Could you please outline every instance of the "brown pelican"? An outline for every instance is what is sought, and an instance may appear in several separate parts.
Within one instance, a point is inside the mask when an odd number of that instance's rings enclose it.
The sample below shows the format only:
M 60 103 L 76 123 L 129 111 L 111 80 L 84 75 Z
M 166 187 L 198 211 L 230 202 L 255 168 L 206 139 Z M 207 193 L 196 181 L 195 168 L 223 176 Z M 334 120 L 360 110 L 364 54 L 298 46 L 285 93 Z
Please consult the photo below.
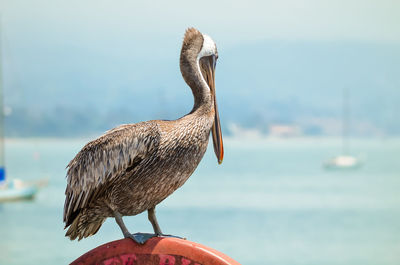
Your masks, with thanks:
M 207 148 L 210 131 L 212 132 L 214 151 L 220 164 L 223 159 L 223 145 L 215 89 L 215 70 L 218 53 L 215 43 L 208 35 L 204 35 L 194 28 L 189 28 L 185 33 L 180 56 L 180 70 L 185 81 L 192 90 L 194 98 L 194 106 L 190 113 L 179 119 L 170 121 L 162 120 L 155 120 L 134 124 L 122 125 L 107 132 L 103 135 L 85 145 L 82 149 L 68 165 L 66 195 L 63 218 L 65 224 L 65 228 L 69 227 L 66 234 L 71 240 L 84 238 L 95 234 L 99 229 L 107 217 L 114 217 L 125 238 L 129 237 L 142 244 L 150 237 L 163 235 L 156 219 L 155 206 L 184 184 L 197 167 Z M 154 228 L 154 234 L 130 233 L 122 220 L 122 216 L 130 216 L 138 214 L 148 210 L 148 218 Z

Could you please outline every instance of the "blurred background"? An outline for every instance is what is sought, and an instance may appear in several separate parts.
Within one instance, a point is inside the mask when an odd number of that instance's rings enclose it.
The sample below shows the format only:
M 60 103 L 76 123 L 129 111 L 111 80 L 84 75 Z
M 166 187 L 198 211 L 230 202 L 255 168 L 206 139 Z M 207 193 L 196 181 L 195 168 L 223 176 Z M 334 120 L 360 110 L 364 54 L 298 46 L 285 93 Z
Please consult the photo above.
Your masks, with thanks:
M 17 179 L 28 182 L 46 181 L 32 201 L 0 202 L 0 264 L 66 264 L 98 245 L 123 237 L 113 220 L 108 220 L 94 237 L 71 243 L 64 235 L 62 219 L 65 185 L 65 167 L 85 143 L 117 125 L 152 119 L 176 119 L 189 112 L 193 104 L 192 94 L 180 75 L 179 56 L 185 28 L 195 27 L 212 37 L 217 44 L 219 55 L 216 76 L 216 87 L 225 146 L 225 160 L 220 167 L 210 149 L 196 171 L 184 186 L 158 206 L 158 219 L 164 232 L 179 235 L 222 251 L 243 264 L 400 264 L 400 120 L 400 2 L 392 0 L 320 1 L 316 0 L 250 1 L 107 1 L 1 0 L 0 12 L 2 92 L 5 165 L 8 180 Z M 131 231 L 152 231 L 145 215 L 124 218 Z

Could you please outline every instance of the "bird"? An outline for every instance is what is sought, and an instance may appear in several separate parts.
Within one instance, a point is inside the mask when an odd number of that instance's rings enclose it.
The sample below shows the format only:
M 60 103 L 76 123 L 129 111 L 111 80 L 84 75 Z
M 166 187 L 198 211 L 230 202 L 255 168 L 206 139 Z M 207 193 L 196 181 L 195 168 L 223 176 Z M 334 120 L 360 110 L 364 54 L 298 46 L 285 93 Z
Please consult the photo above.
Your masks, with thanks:
M 124 124 L 108 131 L 98 138 L 87 143 L 67 165 L 65 199 L 63 216 L 66 232 L 65 236 L 72 240 L 85 238 L 96 234 L 107 218 L 114 218 L 121 230 L 124 237 L 132 239 L 138 243 L 143 244 L 151 237 L 168 236 L 163 234 L 156 218 L 156 206 L 184 184 L 196 169 L 205 154 L 210 136 L 212 134 L 213 145 L 218 164 L 222 163 L 224 152 L 221 128 L 215 89 L 215 72 L 218 53 L 216 45 L 211 37 L 194 28 L 188 28 L 185 32 L 179 60 L 181 73 L 184 80 L 191 89 L 194 99 L 193 108 L 189 113 L 176 120 L 153 120 L 131 124 Z M 131 234 L 123 222 L 123 216 L 132 216 L 147 211 L 149 220 L 155 233 L 139 233 Z

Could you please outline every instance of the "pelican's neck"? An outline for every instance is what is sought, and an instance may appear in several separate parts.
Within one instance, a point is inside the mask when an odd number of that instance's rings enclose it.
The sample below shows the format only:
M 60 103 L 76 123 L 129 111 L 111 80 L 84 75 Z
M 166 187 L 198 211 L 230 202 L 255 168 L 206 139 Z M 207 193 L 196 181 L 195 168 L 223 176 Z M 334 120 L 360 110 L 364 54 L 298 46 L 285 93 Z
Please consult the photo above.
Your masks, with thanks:
M 192 110 L 190 114 L 194 113 L 199 114 L 207 114 L 213 110 L 213 104 L 210 89 L 201 72 L 199 64 L 199 59 L 191 54 L 187 53 L 181 55 L 181 70 L 183 78 L 190 87 L 192 91 L 194 98 L 194 105 Z

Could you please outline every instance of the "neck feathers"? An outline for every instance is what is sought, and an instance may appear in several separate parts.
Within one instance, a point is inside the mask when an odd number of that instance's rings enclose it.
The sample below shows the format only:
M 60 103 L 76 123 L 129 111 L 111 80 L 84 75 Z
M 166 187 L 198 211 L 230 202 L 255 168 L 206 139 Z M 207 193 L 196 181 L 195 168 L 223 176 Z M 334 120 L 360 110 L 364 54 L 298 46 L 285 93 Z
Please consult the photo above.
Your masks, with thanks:
M 200 70 L 198 54 L 200 53 L 203 43 L 204 39 L 202 34 L 196 29 L 191 28 L 186 31 L 183 43 L 181 52 L 180 61 L 180 67 L 182 75 L 185 81 L 189 86 L 192 90 L 194 98 L 194 106 L 191 112 L 192 113 L 198 110 L 209 111 L 212 109 L 212 103 L 210 90 L 205 82 Z

